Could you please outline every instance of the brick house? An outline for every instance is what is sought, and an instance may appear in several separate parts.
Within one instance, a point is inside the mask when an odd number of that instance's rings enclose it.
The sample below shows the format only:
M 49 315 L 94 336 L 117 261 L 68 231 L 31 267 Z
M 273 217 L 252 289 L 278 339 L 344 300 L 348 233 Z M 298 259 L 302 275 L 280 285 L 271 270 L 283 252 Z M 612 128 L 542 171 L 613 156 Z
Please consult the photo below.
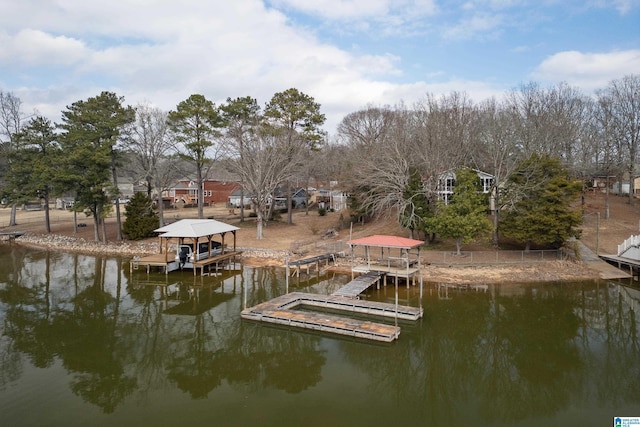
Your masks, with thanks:
M 204 205 L 225 204 L 227 203 L 231 194 L 241 187 L 237 182 L 208 179 L 203 182 L 203 199 Z M 175 205 L 197 205 L 198 189 L 195 181 L 185 179 L 178 182 L 168 190 L 168 196 L 172 198 Z

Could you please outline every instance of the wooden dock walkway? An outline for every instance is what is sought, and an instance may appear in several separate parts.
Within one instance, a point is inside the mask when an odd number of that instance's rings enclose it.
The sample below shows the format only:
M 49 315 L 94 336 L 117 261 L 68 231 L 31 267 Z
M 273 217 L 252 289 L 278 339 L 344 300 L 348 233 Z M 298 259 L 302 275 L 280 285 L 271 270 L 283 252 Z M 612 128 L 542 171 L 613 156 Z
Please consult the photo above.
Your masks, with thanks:
M 302 269 L 306 269 L 305 270 L 308 275 L 310 271 L 315 265 L 315 267 L 319 273 L 320 270 L 320 264 L 324 261 L 325 266 L 329 266 L 329 262 L 335 262 L 336 255 L 332 253 L 328 253 L 289 262 L 288 266 L 290 270 L 290 275 L 299 277 Z
M 161 254 L 154 254 L 145 256 L 141 258 L 134 258 L 130 263 L 130 272 L 136 269 L 140 266 L 145 266 L 148 274 L 151 267 L 162 267 L 167 275 L 169 272 L 169 265 L 176 262 L 174 253 L 163 253 Z M 205 274 L 205 267 L 211 268 L 211 266 L 215 264 L 215 270 L 218 270 L 220 264 L 230 263 L 231 261 L 235 261 L 236 257 L 243 253 L 240 251 L 231 251 L 200 260 L 195 262 L 193 269 L 194 277 L 197 273 L 198 269 L 200 269 L 201 276 Z
M 375 283 L 379 282 L 381 278 L 380 274 L 376 272 L 369 272 L 356 277 L 331 295 L 354 299 L 358 299 L 360 294 L 362 293 L 370 287 Z
M 7 232 L 0 232 L 0 239 L 3 240 L 7 240 L 12 241 L 21 236 L 25 234 L 25 232 L 23 231 L 11 231 Z
M 201 275 L 205 275 L 204 270 L 207 266 L 210 270 L 211 265 L 215 264 L 215 270 L 218 270 L 220 264 L 227 263 L 234 259 L 243 253 L 240 251 L 230 251 L 225 253 L 200 260 L 193 263 L 194 267 L 193 268 L 194 275 L 195 277 L 198 268 L 200 268 Z

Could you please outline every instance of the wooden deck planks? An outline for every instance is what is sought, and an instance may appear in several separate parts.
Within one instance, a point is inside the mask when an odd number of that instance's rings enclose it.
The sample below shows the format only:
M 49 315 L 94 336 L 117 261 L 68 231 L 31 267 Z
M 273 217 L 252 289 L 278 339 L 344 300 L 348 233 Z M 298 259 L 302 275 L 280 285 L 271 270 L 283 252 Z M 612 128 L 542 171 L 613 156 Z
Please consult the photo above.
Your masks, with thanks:
M 368 273 L 358 276 L 335 292 L 331 295 L 340 296 L 348 298 L 357 299 L 361 293 L 380 280 L 380 275 L 375 272 L 368 272 Z
M 386 303 L 346 299 L 341 297 L 301 293 L 295 292 L 280 296 L 242 311 L 241 317 L 245 319 L 265 322 L 355 337 L 387 342 L 391 342 L 399 337 L 400 328 L 396 326 L 348 318 L 326 313 L 293 310 L 301 305 L 375 316 L 408 320 L 416 320 L 422 316 L 423 312 L 421 308 L 398 306 Z

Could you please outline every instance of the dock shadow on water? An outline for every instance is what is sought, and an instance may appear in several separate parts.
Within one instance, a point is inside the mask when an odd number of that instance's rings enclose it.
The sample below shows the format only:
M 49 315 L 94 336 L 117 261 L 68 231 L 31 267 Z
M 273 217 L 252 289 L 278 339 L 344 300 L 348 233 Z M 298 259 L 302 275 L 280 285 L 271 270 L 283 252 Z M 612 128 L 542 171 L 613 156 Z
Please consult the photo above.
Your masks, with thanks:
M 489 284 L 486 288 L 462 289 L 426 284 L 421 302 L 417 287 L 399 288 L 401 305 L 423 306 L 425 316 L 416 322 L 402 322 L 400 338 L 391 344 L 372 344 L 364 341 L 282 327 L 269 327 L 239 318 L 242 309 L 285 294 L 285 270 L 276 268 L 241 268 L 195 279 L 191 271 L 164 273 L 129 272 L 128 260 L 28 249 L 12 244 L 0 244 L 0 411 L 3 425 L 189 425 L 368 426 L 391 425 L 556 426 L 610 425 L 614 416 L 640 416 L 640 391 L 639 290 L 611 281 L 500 286 Z M 293 285 L 289 290 L 328 295 L 350 280 L 347 276 L 329 274 Z M 365 300 L 393 303 L 396 289 L 390 286 L 368 291 Z

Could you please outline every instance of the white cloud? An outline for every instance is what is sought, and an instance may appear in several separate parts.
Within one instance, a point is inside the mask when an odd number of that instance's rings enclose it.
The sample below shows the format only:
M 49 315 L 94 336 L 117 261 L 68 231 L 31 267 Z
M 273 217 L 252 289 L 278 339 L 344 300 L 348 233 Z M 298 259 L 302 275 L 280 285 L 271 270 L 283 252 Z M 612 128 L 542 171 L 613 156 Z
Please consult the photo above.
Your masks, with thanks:
M 480 13 L 462 20 L 456 25 L 446 28 L 443 32 L 443 38 L 455 40 L 466 40 L 488 35 L 491 36 L 499 31 L 504 21 L 503 17 L 500 15 L 493 15 L 484 13 Z
M 193 93 L 201 93 L 218 103 L 225 101 L 227 97 L 254 96 L 263 105 L 274 93 L 295 87 L 313 97 L 324 106 L 333 103 L 334 107 L 326 127 L 329 131 L 347 112 L 347 106 L 364 104 L 381 92 L 380 86 L 394 86 L 377 80 L 399 75 L 398 58 L 392 55 L 354 55 L 319 40 L 309 31 L 291 26 L 281 12 L 266 9 L 260 0 L 225 2 L 192 1 L 187 4 L 171 1 L 152 2 L 114 1 L 104 5 L 78 0 L 37 1 L 25 0 L 18 5 L 0 5 L 0 25 L 7 33 L 0 33 L 0 63 L 23 64 L 23 73 L 0 77 L 0 88 L 18 92 L 28 109 L 35 108 L 57 121 L 61 110 L 75 101 L 99 94 L 103 90 L 113 91 L 132 104 L 145 100 L 169 110 Z M 42 73 L 54 65 L 59 66 L 54 73 Z
M 627 50 L 602 53 L 584 53 L 576 51 L 559 52 L 547 58 L 537 67 L 533 73 L 534 78 L 556 83 L 564 81 L 585 91 L 592 91 L 599 88 L 604 88 L 611 80 L 620 78 L 628 74 L 640 74 L 640 50 Z
M 413 38 L 404 37 L 394 46 L 395 40 L 386 38 L 380 48 L 375 42 L 394 30 L 405 36 L 409 31 L 426 29 L 428 25 L 446 26 L 451 19 L 458 19 L 463 25 L 448 34 L 462 39 L 495 33 L 511 24 L 507 15 L 490 15 L 492 8 L 510 7 L 510 0 L 491 0 L 487 3 L 468 2 L 469 9 L 459 16 L 460 10 L 439 10 L 434 0 L 329 0 L 325 1 L 273 0 L 268 7 L 263 0 L 189 0 L 183 3 L 172 0 L 113 0 L 107 3 L 82 0 L 21 0 L 0 2 L 0 89 L 14 91 L 24 101 L 26 111 L 35 108 L 54 120 L 59 120 L 60 111 L 73 102 L 110 90 L 121 96 L 131 105 L 145 100 L 169 111 L 193 93 L 201 93 L 218 104 L 228 97 L 253 96 L 263 105 L 274 93 L 294 87 L 316 98 L 328 118 L 326 129 L 332 133 L 343 116 L 368 104 L 412 104 L 427 93 L 442 94 L 452 91 L 466 91 L 475 100 L 498 94 L 503 89 L 475 79 L 464 69 L 462 78 L 429 75 L 433 70 L 451 70 L 428 50 L 432 39 L 423 35 Z M 369 39 L 345 39 L 345 50 L 319 39 L 316 29 L 301 26 L 284 13 L 293 9 L 326 19 L 332 28 L 363 29 L 374 36 Z M 540 75 L 568 80 L 562 73 L 562 55 L 549 57 L 537 70 Z M 429 57 L 431 66 L 417 66 L 423 74 L 411 78 L 412 67 Z M 627 62 L 627 72 L 633 72 L 635 64 Z M 437 24 L 430 19 L 435 12 L 439 14 Z M 615 57 L 602 60 L 605 65 Z M 568 68 L 565 74 L 575 77 Z
M 338 20 L 355 20 L 375 18 L 385 18 L 391 15 L 398 15 L 403 16 L 407 20 L 415 19 L 424 16 L 434 14 L 437 9 L 435 0 L 328 0 L 320 1 L 298 0 L 274 0 L 271 2 L 275 7 L 286 8 L 291 8 L 302 12 L 311 15 L 319 16 L 325 19 Z
M 80 61 L 88 52 L 83 42 L 66 36 L 54 36 L 38 30 L 24 29 L 13 35 L 0 33 L 0 64 L 6 67 L 43 66 L 71 65 Z

